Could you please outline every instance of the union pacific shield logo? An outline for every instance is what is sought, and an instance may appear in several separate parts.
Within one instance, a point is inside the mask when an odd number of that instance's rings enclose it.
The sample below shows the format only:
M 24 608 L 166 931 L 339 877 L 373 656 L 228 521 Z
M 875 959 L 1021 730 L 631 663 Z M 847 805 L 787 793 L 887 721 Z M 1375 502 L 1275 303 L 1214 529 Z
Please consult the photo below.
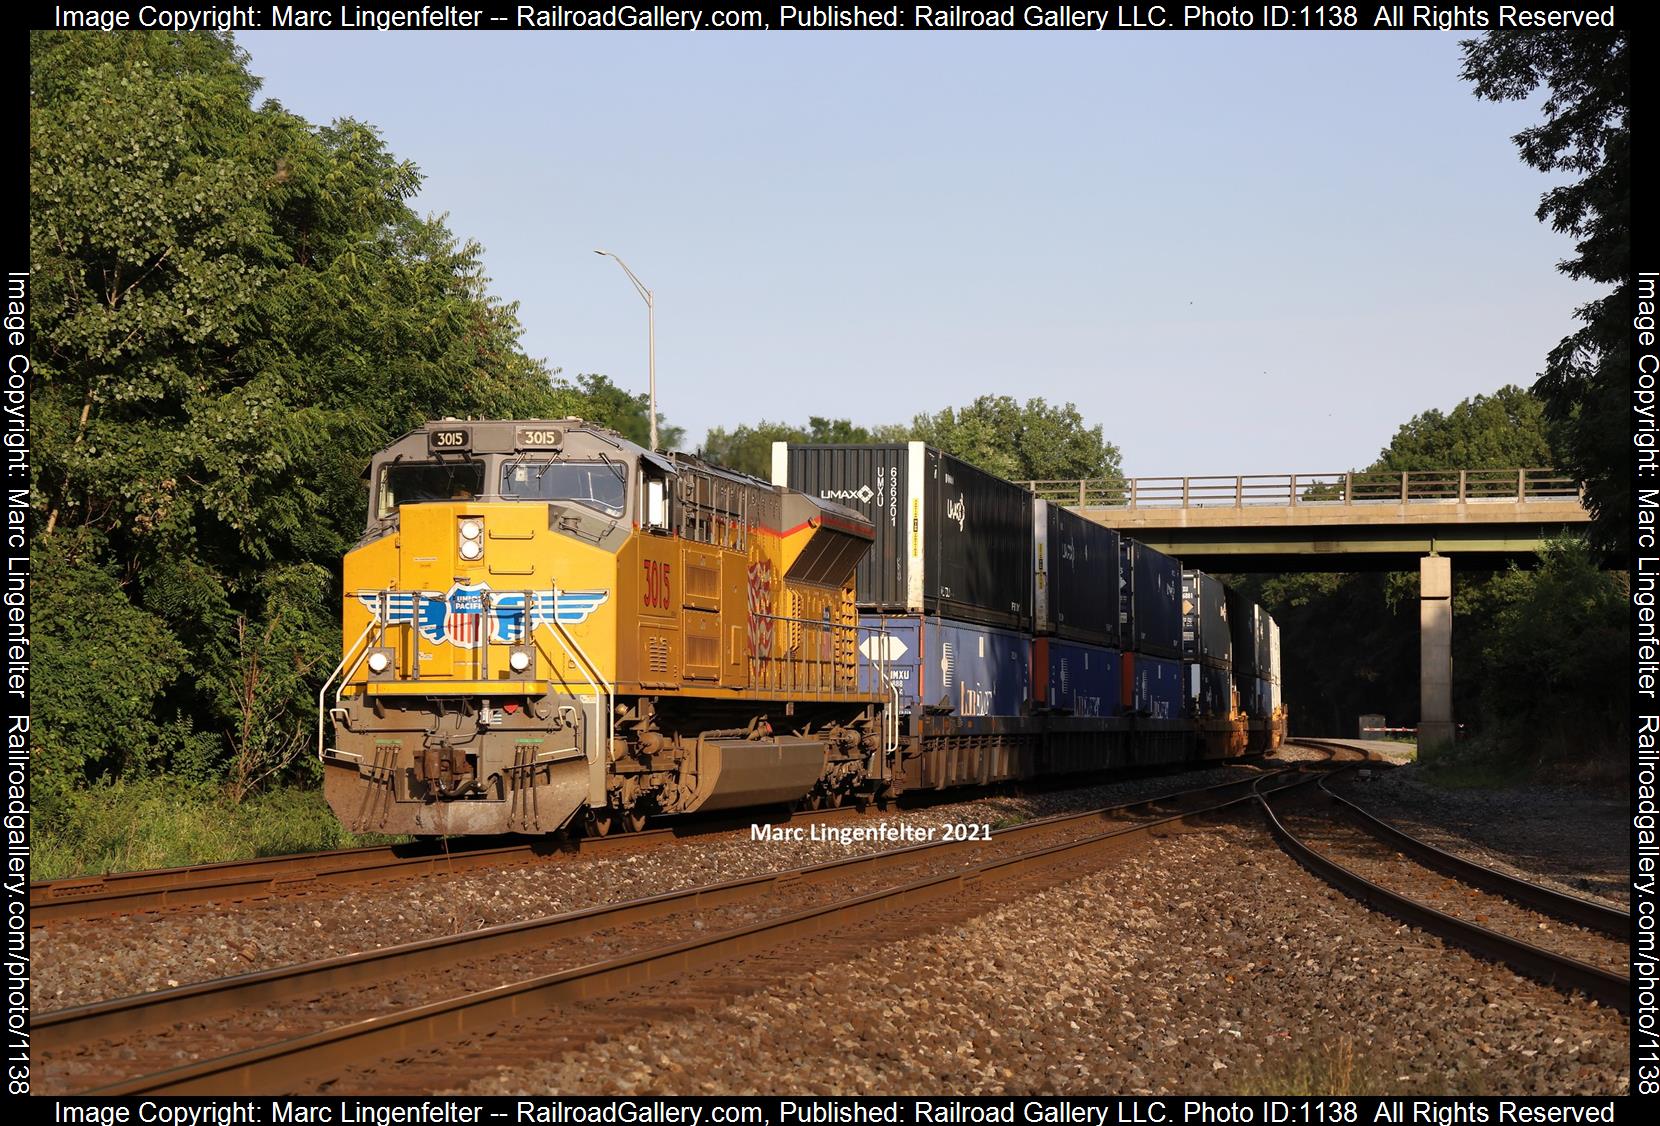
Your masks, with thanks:
M 447 593 L 402 591 L 388 592 L 386 607 L 388 626 L 415 622 L 421 636 L 432 644 L 447 643 L 468 649 L 481 646 L 487 630 L 491 643 L 508 643 L 525 640 L 528 596 L 528 627 L 533 630 L 557 622 L 565 626 L 580 624 L 608 599 L 609 591 L 492 591 L 487 584 L 468 585 L 456 584 Z M 371 614 L 380 612 L 381 595 L 361 592 L 355 596 Z

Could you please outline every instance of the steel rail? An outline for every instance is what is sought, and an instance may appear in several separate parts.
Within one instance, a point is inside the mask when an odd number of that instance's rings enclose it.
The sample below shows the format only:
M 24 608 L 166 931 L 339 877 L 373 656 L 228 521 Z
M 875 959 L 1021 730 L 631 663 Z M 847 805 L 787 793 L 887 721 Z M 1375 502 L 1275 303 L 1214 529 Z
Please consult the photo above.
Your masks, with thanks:
M 1343 814 L 1368 833 L 1432 868 L 1459 880 L 1541 912 L 1620 940 L 1629 941 L 1631 934 L 1631 918 L 1629 912 L 1566 894 L 1496 870 L 1446 851 L 1410 835 L 1367 811 L 1352 801 L 1330 790 L 1323 779 L 1319 787 L 1329 799 L 1336 803 Z
M 714 908 L 756 897 L 786 885 L 822 882 L 909 863 L 926 853 L 937 856 L 968 850 L 982 841 L 928 842 L 744 878 L 373 950 L 217 979 L 37 1014 L 32 1024 L 36 1052 L 43 1056 L 91 1041 L 174 1025 L 182 1021 L 233 1014 L 246 1008 L 452 966 L 462 958 L 482 958 L 541 948 L 599 930 L 632 925 L 680 911 Z M 1161 794 L 1113 806 L 1038 819 L 994 831 L 994 838 L 1008 840 L 1184 799 L 1209 798 L 1233 789 L 1251 789 L 1259 780 L 1258 776 Z
M 421 842 L 296 854 L 159 869 L 71 877 L 29 884 L 30 926 L 109 914 L 122 914 L 259 898 L 329 886 L 433 875 L 573 853 L 622 851 L 659 846 L 680 838 L 734 831 L 754 821 L 809 823 L 855 817 L 860 812 L 854 805 L 810 811 L 794 811 L 782 819 L 762 808 L 744 817 L 680 820 L 670 826 L 602 837 L 561 838 L 547 835 L 502 846 L 495 838 L 454 838 L 445 842 Z M 1248 756 L 1228 764 L 1255 764 L 1260 758 Z M 1067 781 L 1088 786 L 1093 774 Z M 966 800 L 965 796 L 946 792 L 948 800 Z
M 1305 868 L 1366 905 L 1436 935 L 1480 957 L 1510 966 L 1521 974 L 1555 987 L 1581 991 L 1600 1003 L 1629 1015 L 1631 1002 L 1629 978 L 1447 914 L 1374 883 L 1307 845 L 1279 820 L 1267 795 L 1258 792 L 1256 796 L 1274 836 L 1284 849 Z
M 513 1018 L 654 983 L 782 945 L 793 944 L 888 913 L 962 893 L 983 880 L 1002 879 L 1155 838 L 1195 818 L 1212 815 L 1258 800 L 1261 783 L 1271 776 L 1303 785 L 1319 775 L 1285 771 L 1267 777 L 1225 784 L 1247 792 L 1158 819 L 1020 853 L 752 924 L 442 1001 L 100 1087 L 84 1094 L 240 1094 L 298 1090 L 347 1059 L 368 1061 L 421 1048 Z M 896 863 L 896 854 L 948 847 L 939 843 L 814 866 L 825 873 L 863 862 Z M 1103 813 L 1098 810 L 1011 827 L 1003 833 L 1029 831 Z M 949 841 L 952 850 L 967 844 Z
M 31 925 L 109 914 L 120 914 L 264 897 L 330 885 L 429 876 L 574 853 L 626 851 L 654 847 L 681 838 L 735 831 L 750 822 L 724 817 L 632 833 L 577 838 L 539 837 L 508 845 L 493 844 L 489 838 L 455 838 L 444 844 L 417 843 L 302 854 L 38 882 L 29 886 Z M 763 817 L 762 822 L 789 823 L 837 820 L 859 815 L 854 805 L 791 813 L 787 818 Z
M 1363 756 L 1363 761 L 1372 765 L 1394 765 L 1384 760 L 1374 759 L 1369 751 L 1342 740 L 1332 739 L 1294 737 L 1285 739 L 1286 746 L 1294 744 L 1332 753 L 1339 751 Z M 1334 757 L 1331 761 L 1337 761 Z

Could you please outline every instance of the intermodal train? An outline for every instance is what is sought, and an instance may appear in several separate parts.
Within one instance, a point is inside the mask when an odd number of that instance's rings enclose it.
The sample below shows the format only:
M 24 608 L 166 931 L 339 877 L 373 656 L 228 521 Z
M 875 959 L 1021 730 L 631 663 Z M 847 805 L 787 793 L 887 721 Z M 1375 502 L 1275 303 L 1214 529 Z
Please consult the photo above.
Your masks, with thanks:
M 414 430 L 371 459 L 366 531 L 344 560 L 343 658 L 320 692 L 317 738 L 328 802 L 349 828 L 419 836 L 634 831 L 656 816 L 777 804 L 819 807 L 934 789 L 1238 755 L 1284 738 L 1276 628 L 1264 610 L 1173 559 L 923 444 L 774 447 L 771 484 L 683 454 L 654 452 L 580 419 L 493 421 L 442 419 Z

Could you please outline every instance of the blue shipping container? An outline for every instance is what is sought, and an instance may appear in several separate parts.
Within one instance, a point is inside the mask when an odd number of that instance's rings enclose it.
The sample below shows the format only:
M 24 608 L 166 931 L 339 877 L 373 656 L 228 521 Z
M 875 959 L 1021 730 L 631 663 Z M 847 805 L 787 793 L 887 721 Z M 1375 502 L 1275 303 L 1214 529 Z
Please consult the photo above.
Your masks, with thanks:
M 876 666 L 885 650 L 887 675 L 898 685 L 901 710 L 918 714 L 925 709 L 961 716 L 1023 716 L 1031 696 L 1031 641 L 1026 635 L 1012 631 L 918 615 L 861 615 L 861 680 L 869 686 L 876 680 Z
M 1043 689 L 1040 698 L 1047 707 L 1076 716 L 1103 717 L 1119 716 L 1121 709 L 1121 659 L 1118 651 L 1104 647 L 1072 643 L 1050 638 L 1040 638 L 1034 644 L 1034 682 Z
M 1159 719 L 1180 719 L 1184 716 L 1183 703 L 1182 665 L 1180 661 L 1138 655 L 1134 661 L 1134 712 L 1138 715 Z

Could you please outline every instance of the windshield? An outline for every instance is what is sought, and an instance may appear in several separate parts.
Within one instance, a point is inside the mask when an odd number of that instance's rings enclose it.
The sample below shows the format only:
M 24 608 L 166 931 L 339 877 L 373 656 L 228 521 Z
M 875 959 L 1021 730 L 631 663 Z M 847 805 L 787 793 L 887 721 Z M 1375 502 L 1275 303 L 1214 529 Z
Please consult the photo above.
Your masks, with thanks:
M 451 500 L 473 500 L 483 491 L 484 467 L 482 461 L 442 463 L 409 463 L 389 465 L 382 471 L 378 512 L 381 517 L 390 515 L 397 507 L 405 504 Z
M 622 465 L 617 462 L 530 462 L 519 460 L 503 465 L 501 491 L 503 497 L 530 500 L 574 500 L 616 518 L 624 513 L 626 501 L 626 489 Z

